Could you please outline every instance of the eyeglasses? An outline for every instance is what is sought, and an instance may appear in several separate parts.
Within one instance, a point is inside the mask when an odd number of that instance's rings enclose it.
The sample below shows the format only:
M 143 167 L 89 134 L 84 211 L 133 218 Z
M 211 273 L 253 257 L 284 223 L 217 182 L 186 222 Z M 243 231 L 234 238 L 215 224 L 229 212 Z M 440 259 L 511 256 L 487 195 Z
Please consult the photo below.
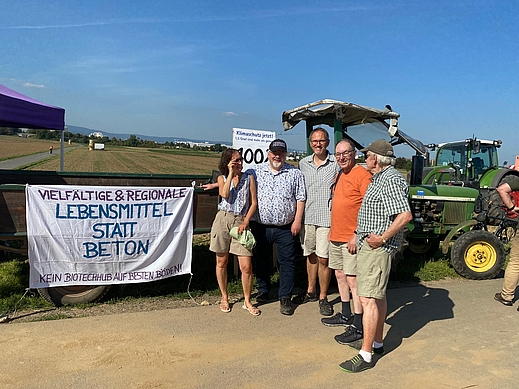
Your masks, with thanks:
M 347 150 L 349 151 L 345 151 L 340 153 L 337 152 L 334 154 L 336 158 L 346 157 L 347 156 L 355 152 L 355 150 Z
M 311 140 L 310 143 L 315 144 L 323 144 L 329 141 L 330 140 Z
M 243 162 L 243 158 L 241 157 L 236 159 L 235 158 L 234 162 L 238 162 L 239 163 Z

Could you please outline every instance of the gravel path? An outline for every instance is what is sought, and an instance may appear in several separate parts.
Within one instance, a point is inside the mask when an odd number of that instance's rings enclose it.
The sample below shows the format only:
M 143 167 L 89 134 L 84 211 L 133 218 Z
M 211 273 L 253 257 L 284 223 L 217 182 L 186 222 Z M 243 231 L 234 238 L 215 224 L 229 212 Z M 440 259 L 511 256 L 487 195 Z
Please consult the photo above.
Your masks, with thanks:
M 131 304 L 115 304 L 110 308 L 105 304 L 91 310 L 93 316 L 70 319 L 27 323 L 17 319 L 0 326 L 0 343 L 2 350 L 0 369 L 0 388 L 76 388 L 80 389 L 105 388 L 121 389 L 174 388 L 340 388 L 517 388 L 516 365 L 519 355 L 519 314 L 514 307 L 506 307 L 493 300 L 493 295 L 500 287 L 502 280 L 474 281 L 456 279 L 388 291 L 389 312 L 386 329 L 385 347 L 387 352 L 372 369 L 358 374 L 348 374 L 338 368 L 338 364 L 356 354 L 355 350 L 336 343 L 333 338 L 342 328 L 326 327 L 321 324 L 316 302 L 299 306 L 292 317 L 280 315 L 278 302 L 261 305 L 262 315 L 254 318 L 237 303 L 229 314 L 220 312 L 217 305 L 196 305 L 189 301 L 176 302 L 156 301 L 135 313 Z M 340 305 L 336 295 L 331 295 L 337 309 Z M 192 306 L 172 309 L 179 304 Z

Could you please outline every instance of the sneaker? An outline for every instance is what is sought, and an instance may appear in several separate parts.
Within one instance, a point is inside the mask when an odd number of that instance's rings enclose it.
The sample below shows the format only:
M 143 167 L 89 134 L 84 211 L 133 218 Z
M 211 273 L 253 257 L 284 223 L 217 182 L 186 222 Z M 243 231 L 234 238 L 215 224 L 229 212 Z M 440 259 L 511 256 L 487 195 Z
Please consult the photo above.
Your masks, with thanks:
M 504 305 L 508 306 L 512 306 L 513 305 L 512 301 L 508 300 L 506 300 L 502 297 L 501 292 L 497 293 L 496 293 L 494 297 L 495 300 L 503 304 Z
M 308 302 L 314 302 L 318 300 L 316 293 L 311 293 L 313 294 L 307 293 L 296 295 L 292 300 L 293 303 L 299 305 L 304 304 Z
M 349 343 L 355 342 L 355 341 L 363 338 L 363 333 L 357 329 L 354 325 L 350 325 L 346 331 L 343 334 L 337 335 L 333 338 L 340 344 L 346 345 Z
M 352 324 L 353 322 L 353 315 L 348 318 L 346 318 L 340 311 L 333 316 L 328 318 L 323 318 L 321 319 L 321 323 L 327 326 L 348 326 Z
M 371 368 L 375 366 L 374 359 L 373 358 L 371 362 L 366 362 L 359 353 L 351 359 L 344 362 L 339 365 L 342 370 L 348 372 L 353 372 L 351 373 L 360 372 Z
M 319 311 L 321 315 L 325 316 L 329 316 L 333 315 L 333 307 L 329 302 L 326 297 L 323 299 L 319 300 Z
M 282 297 L 280 300 L 280 310 L 281 314 L 286 315 L 292 315 L 294 312 L 294 310 L 291 304 L 291 301 L 289 297 Z
M 357 350 L 361 350 L 362 349 L 363 339 L 360 339 L 353 342 L 347 344 L 348 346 Z M 383 346 L 375 348 L 373 346 L 372 350 L 372 354 L 381 356 L 385 353 Z
M 269 300 L 269 293 L 267 292 L 258 292 L 258 293 L 256 297 L 256 302 L 259 303 L 267 303 Z

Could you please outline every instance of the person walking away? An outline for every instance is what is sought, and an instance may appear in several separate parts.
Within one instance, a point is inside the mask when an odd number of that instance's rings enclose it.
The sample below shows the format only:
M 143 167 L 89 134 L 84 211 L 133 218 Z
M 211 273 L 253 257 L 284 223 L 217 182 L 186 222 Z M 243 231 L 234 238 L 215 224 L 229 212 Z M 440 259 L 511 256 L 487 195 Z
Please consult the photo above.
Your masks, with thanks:
M 348 326 L 347 330 L 342 334 L 335 336 L 335 340 L 341 344 L 362 338 L 363 329 L 362 325 L 363 309 L 357 294 L 357 252 L 355 231 L 357 226 L 357 216 L 363 199 L 371 180 L 371 174 L 362 167 L 356 164 L 356 151 L 354 145 L 346 138 L 337 143 L 335 150 L 335 156 L 341 169 L 332 188 L 333 192 L 329 249 L 330 258 L 329 265 L 335 271 L 341 302 L 341 311 L 332 317 L 320 319 L 323 324 L 329 326 Z M 350 291 L 353 298 L 354 315 L 352 312 L 350 302 Z
M 509 258 L 509 261 L 505 270 L 503 283 L 501 291 L 495 294 L 494 299 L 499 302 L 507 306 L 512 306 L 516 288 L 519 282 L 519 235 L 516 234 L 512 240 Z M 503 183 L 496 189 L 508 213 L 519 214 L 519 204 L 516 204 L 510 194 L 514 191 L 519 191 L 519 184 L 518 180 L 515 180 L 510 183 Z
M 363 310 L 363 341 L 355 340 L 348 345 L 360 349 L 359 354 L 339 365 L 341 369 L 347 372 L 359 372 L 374 367 L 375 361 L 373 354 L 378 356 L 383 354 L 383 330 L 387 309 L 386 291 L 391 265 L 391 256 L 395 255 L 403 240 L 403 228 L 412 218 L 408 200 L 408 184 L 402 175 L 394 168 L 395 158 L 392 145 L 385 140 L 381 139 L 371 143 L 367 148 L 361 150 L 366 156 L 366 162 L 367 170 L 373 173 L 372 181 L 368 187 L 359 211 L 357 227 L 357 291 Z
M 248 171 L 255 175 L 257 185 L 258 207 L 255 220 L 251 223 L 251 228 L 257 242 L 254 253 L 258 288 L 257 303 L 269 302 L 270 282 L 272 267 L 273 244 L 276 244 L 279 267 L 279 287 L 278 296 L 280 303 L 280 313 L 286 315 L 292 315 L 294 311 L 291 302 L 295 276 L 295 251 L 296 237 L 301 229 L 306 197 L 303 175 L 300 170 L 291 165 L 286 163 L 287 146 L 284 140 L 276 139 L 270 143 L 267 162 L 255 166 Z
M 303 251 L 303 255 L 307 257 L 306 263 L 308 282 L 306 292 L 294 297 L 291 301 L 296 304 L 303 304 L 310 302 L 318 301 L 320 315 L 329 316 L 333 315 L 333 307 L 329 302 L 327 296 L 332 272 L 328 265 L 328 236 L 330 228 L 330 189 L 339 170 L 339 166 L 334 155 L 329 153 L 327 149 L 330 142 L 328 133 L 324 128 L 316 127 L 310 134 L 310 146 L 314 153 L 302 159 L 298 165 L 304 177 L 307 198 L 305 204 L 304 223 L 300 233 L 300 238 Z M 319 284 L 319 296 L 316 288 L 317 280 Z
M 256 184 L 253 176 L 242 172 L 242 158 L 239 152 L 233 149 L 226 149 L 222 154 L 219 165 L 219 169 L 222 174 L 218 178 L 219 193 L 222 199 L 218 207 L 218 211 L 211 229 L 210 251 L 216 252 L 216 274 L 218 283 L 222 296 L 220 304 L 220 310 L 227 313 L 231 311 L 227 290 L 227 266 L 229 258 L 229 253 L 237 255 L 241 272 L 241 277 L 244 296 L 244 303 L 242 307 L 255 316 L 260 315 L 260 310 L 251 303 L 251 294 L 253 281 L 252 266 L 252 252 L 239 243 L 237 239 L 231 237 L 230 230 L 234 227 L 238 227 L 238 234 L 243 234 L 249 227 L 249 222 L 257 207 Z

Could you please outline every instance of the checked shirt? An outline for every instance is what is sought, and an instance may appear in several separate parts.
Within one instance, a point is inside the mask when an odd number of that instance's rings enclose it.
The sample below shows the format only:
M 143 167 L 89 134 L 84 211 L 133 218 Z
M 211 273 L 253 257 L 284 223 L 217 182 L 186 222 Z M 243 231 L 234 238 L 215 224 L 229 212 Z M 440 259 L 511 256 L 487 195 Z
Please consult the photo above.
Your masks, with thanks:
M 408 185 L 403 176 L 391 165 L 381 171 L 373 175 L 371 183 L 368 187 L 358 215 L 357 236 L 357 247 L 360 251 L 365 238 L 371 233 L 378 235 L 382 235 L 390 226 L 398 214 L 405 212 L 410 211 L 408 199 Z M 403 240 L 403 228 L 382 247 L 384 250 L 392 254 L 396 253 Z
M 303 174 L 305 183 L 307 197 L 305 205 L 304 224 L 309 225 L 313 225 L 323 227 L 330 227 L 330 210 L 331 186 L 333 185 L 335 177 L 340 168 L 336 161 L 335 156 L 328 153 L 327 159 L 321 166 L 317 166 L 314 162 L 314 154 L 308 156 L 302 159 L 299 164 L 299 168 Z

